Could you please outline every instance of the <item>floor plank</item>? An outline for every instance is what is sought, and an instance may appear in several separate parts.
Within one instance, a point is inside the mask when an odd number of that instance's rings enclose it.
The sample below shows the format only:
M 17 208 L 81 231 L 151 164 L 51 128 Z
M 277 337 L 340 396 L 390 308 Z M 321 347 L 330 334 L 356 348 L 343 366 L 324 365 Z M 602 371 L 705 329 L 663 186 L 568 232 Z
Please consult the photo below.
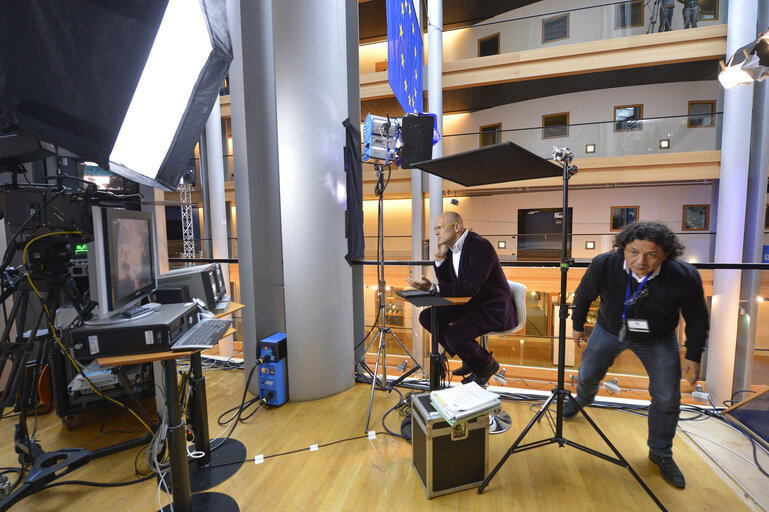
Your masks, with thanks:
M 341 511 L 361 509 L 380 511 L 407 510 L 431 510 L 482 511 L 506 509 L 520 511 L 564 510 L 596 511 L 615 510 L 656 510 L 655 504 L 627 470 L 569 446 L 550 445 L 511 455 L 482 495 L 471 489 L 428 500 L 413 468 L 411 446 L 403 440 L 385 434 L 381 426 L 382 415 L 397 402 L 397 394 L 375 393 L 372 420 L 379 435 L 371 441 L 364 434 L 370 387 L 357 383 L 353 388 L 334 396 L 310 402 L 290 402 L 278 408 L 264 407 L 232 434 L 246 445 L 248 460 L 234 476 L 213 490 L 233 496 L 241 510 L 298 510 L 303 509 Z M 645 418 L 613 410 L 591 408 L 587 411 L 669 511 L 735 511 L 752 510 L 715 467 L 706 463 L 699 448 L 679 434 L 675 442 L 676 459 L 687 479 L 687 490 L 676 489 L 663 482 L 656 467 L 647 460 Z M 44 490 L 20 502 L 13 510 L 49 511 L 90 507 L 113 510 L 158 510 L 157 485 L 153 480 L 128 487 L 112 488 L 62 486 Z M 141 434 L 99 433 L 100 426 L 104 431 L 134 429 L 138 423 L 123 411 L 112 409 L 80 415 L 76 429 L 67 430 L 53 413 L 39 417 L 37 437 L 45 450 L 81 446 L 93 449 L 129 439 Z M 240 402 L 244 377 L 241 371 L 210 371 L 206 373 L 211 434 L 215 436 L 222 430 L 214 421 L 219 414 Z M 132 480 L 137 448 L 94 461 L 64 478 L 108 482 Z M 536 412 L 529 404 L 505 401 L 504 406 L 514 420 L 510 432 L 490 437 L 490 469 L 499 461 Z M 606 453 L 612 453 L 582 417 L 564 423 L 564 438 Z M 0 467 L 17 465 L 12 443 L 15 418 L 0 420 L 0 435 L 7 440 L 0 452 Z M 526 442 L 552 438 L 551 426 L 544 420 L 534 426 L 526 437 Z M 400 419 L 395 411 L 388 417 L 387 426 L 399 432 Z M 255 465 L 252 458 L 260 453 L 266 456 L 265 463 Z M 320 444 L 319 451 L 309 452 L 309 445 Z M 162 492 L 161 503 L 166 506 L 169 498 Z M 296 449 L 300 452 L 269 457 Z M 324 446 L 339 440 L 359 438 Z

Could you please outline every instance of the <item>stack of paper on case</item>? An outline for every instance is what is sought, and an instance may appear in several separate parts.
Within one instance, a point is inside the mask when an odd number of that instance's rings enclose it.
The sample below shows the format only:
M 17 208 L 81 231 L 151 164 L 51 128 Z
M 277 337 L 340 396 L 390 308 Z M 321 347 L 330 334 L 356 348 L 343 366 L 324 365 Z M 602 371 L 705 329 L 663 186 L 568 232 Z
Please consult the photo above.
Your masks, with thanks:
M 501 402 L 498 396 L 494 393 L 484 389 L 475 382 L 430 392 L 430 399 L 433 406 L 450 425 L 488 413 L 500 407 Z

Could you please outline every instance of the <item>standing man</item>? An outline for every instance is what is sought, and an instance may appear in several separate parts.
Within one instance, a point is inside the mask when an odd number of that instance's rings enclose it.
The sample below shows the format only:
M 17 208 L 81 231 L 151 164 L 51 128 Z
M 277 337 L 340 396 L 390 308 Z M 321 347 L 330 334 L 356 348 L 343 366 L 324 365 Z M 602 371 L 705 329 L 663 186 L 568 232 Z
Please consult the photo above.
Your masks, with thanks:
M 454 371 L 454 375 L 469 375 L 462 382 L 474 381 L 483 386 L 499 370 L 499 363 L 474 339 L 486 333 L 511 329 L 515 323 L 516 314 L 509 286 L 495 250 L 490 242 L 478 235 L 465 229 L 462 217 L 455 212 L 445 212 L 438 217 L 434 228 L 437 238 L 437 246 L 434 265 L 438 283 L 433 283 L 423 275 L 419 282 L 407 277 L 407 282 L 415 288 L 448 297 L 471 297 L 470 301 L 463 305 L 427 308 L 421 312 L 419 320 L 422 326 L 430 332 L 432 310 L 437 310 L 438 341 L 451 356 L 458 355 L 464 364 Z
M 698 0 L 677 0 L 683 4 L 683 12 L 682 12 L 684 24 L 684 29 L 693 28 L 697 28 L 697 24 L 700 10 Z
M 617 250 L 602 254 L 593 259 L 575 292 L 573 318 L 573 339 L 579 349 L 585 340 L 584 325 L 591 302 L 600 297 L 597 321 L 583 354 L 579 370 L 576 402 L 583 407 L 592 402 L 598 390 L 600 381 L 614 361 L 625 349 L 631 349 L 642 362 L 649 377 L 649 391 L 651 399 L 648 416 L 648 433 L 649 459 L 659 467 L 663 479 L 676 487 L 685 488 L 685 478 L 673 460 L 672 446 L 679 416 L 680 403 L 681 357 L 676 332 L 680 314 L 684 316 L 687 352 L 683 365 L 683 374 L 688 374 L 689 383 L 694 384 L 699 377 L 700 361 L 709 329 L 708 314 L 700 275 L 692 265 L 676 260 L 685 250 L 674 233 L 665 225 L 655 222 L 639 222 L 628 226 L 616 236 L 613 245 Z M 574 400 L 567 400 L 563 415 L 568 418 L 577 414 L 578 408 Z
M 675 5 L 674 0 L 662 0 L 660 7 L 660 13 L 659 11 L 660 19 L 659 32 L 668 31 L 672 31 L 672 22 L 674 7 Z

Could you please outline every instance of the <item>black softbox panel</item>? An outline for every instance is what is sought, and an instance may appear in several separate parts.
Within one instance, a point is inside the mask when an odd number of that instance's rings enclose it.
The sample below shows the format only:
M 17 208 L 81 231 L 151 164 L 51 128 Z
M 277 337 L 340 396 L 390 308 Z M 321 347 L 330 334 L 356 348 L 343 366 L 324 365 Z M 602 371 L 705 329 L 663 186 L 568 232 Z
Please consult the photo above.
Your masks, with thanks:
M 365 243 L 363 227 L 362 180 L 361 139 L 359 129 L 347 119 L 343 122 L 346 134 L 346 143 L 344 149 L 344 160 L 346 179 L 347 203 L 345 215 L 346 226 L 345 235 L 347 239 L 348 251 L 346 258 L 348 262 L 364 258 Z
M 206 16 L 213 49 L 188 102 L 188 106 L 164 161 L 153 180 L 127 169 L 110 168 L 109 157 L 143 70 L 167 5 L 167 0 L 0 0 L 0 133 L 18 133 L 28 138 L 47 142 L 135 181 L 170 190 L 175 190 L 203 127 L 229 67 L 232 55 L 226 15 L 226 0 L 197 0 Z

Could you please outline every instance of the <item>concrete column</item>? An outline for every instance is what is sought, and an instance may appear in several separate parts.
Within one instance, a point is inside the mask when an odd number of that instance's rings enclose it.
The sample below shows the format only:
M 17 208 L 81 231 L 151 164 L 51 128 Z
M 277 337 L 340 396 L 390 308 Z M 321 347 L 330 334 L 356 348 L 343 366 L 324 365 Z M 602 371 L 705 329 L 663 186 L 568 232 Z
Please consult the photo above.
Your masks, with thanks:
M 346 42 L 347 50 L 348 116 L 353 126 L 361 127 L 360 106 L 359 38 L 358 0 L 346 0 Z M 353 325 L 353 346 L 366 335 L 365 322 L 363 265 L 356 265 L 351 267 L 352 277 Z M 357 360 L 362 357 L 366 347 L 362 344 L 354 355 Z
M 749 263 L 761 263 L 764 235 L 764 222 L 767 193 L 767 183 L 769 164 L 769 150 L 764 143 L 769 132 L 769 106 L 767 102 L 769 87 L 765 81 L 754 83 L 753 114 L 751 132 L 751 148 L 747 194 L 748 198 L 745 225 L 745 244 L 743 252 L 743 261 Z M 751 388 L 758 309 L 757 297 L 760 291 L 761 270 L 748 270 L 743 272 L 740 300 L 741 305 L 738 324 L 733 384 L 733 392 Z M 758 7 L 757 21 L 757 31 L 762 33 L 769 25 L 769 5 L 762 1 Z M 736 401 L 747 398 L 747 393 L 735 396 Z
M 411 260 L 419 260 L 423 259 L 423 241 L 425 237 L 424 187 L 424 181 L 425 173 L 418 169 L 412 169 L 411 174 L 411 239 L 412 243 Z M 418 360 L 423 361 L 423 353 L 421 340 L 423 330 L 418 321 L 418 315 L 422 308 L 411 306 L 412 329 L 412 352 Z M 414 7 L 420 29 L 420 36 L 423 40 L 422 6 L 416 1 Z M 422 274 L 424 269 L 420 266 L 413 266 L 411 271 L 417 280 Z M 419 110 L 422 111 L 423 105 L 419 105 Z
M 286 325 L 289 345 L 288 352 L 290 395 L 292 400 L 316 399 L 343 391 L 353 385 L 353 332 L 352 275 L 344 257 L 346 253 L 345 226 L 346 186 L 343 155 L 345 132 L 342 123 L 348 116 L 348 80 L 346 34 L 346 0 L 280 0 L 273 3 L 274 52 L 280 169 L 280 192 Z
M 234 59 L 230 67 L 231 91 L 231 117 L 233 136 L 237 234 L 241 301 L 245 306 L 242 312 L 243 345 L 246 380 L 255 362 L 258 341 L 276 332 L 286 332 L 283 279 L 278 142 L 273 45 L 272 2 L 267 1 L 235 0 L 228 3 L 230 29 L 233 45 Z M 248 388 L 251 393 L 258 394 L 258 380 L 253 377 Z M 288 345 L 289 354 L 302 349 Z
M 429 111 L 437 116 L 439 133 L 443 136 L 442 70 L 443 55 L 442 50 L 442 35 L 443 29 L 442 6 L 442 0 L 428 0 L 428 79 Z M 429 181 L 429 222 L 431 257 L 435 255 L 436 245 L 436 237 L 432 228 L 437 218 L 442 212 L 443 207 L 442 198 L 442 179 L 430 174 Z M 433 147 L 432 157 L 437 158 L 443 156 L 443 139 Z
M 213 259 L 225 259 L 229 257 L 227 239 L 227 218 L 224 183 L 223 145 L 220 102 L 218 97 L 205 126 L 205 133 L 206 181 L 205 186 L 208 191 L 208 200 L 205 207 L 208 214 L 209 228 L 206 236 L 211 239 L 212 255 Z M 219 342 L 219 349 L 220 355 L 228 357 L 233 356 L 233 337 L 229 336 Z M 229 264 L 221 264 L 225 282 L 229 284 Z
M 725 92 L 724 99 L 723 133 L 719 187 L 718 215 L 716 229 L 715 263 L 741 263 L 745 233 L 745 219 L 750 148 L 753 88 L 749 86 L 740 86 Z M 707 389 L 718 405 L 731 398 L 734 370 L 740 291 L 741 272 L 737 270 L 715 270 L 714 275 L 713 296 L 707 362 Z M 729 3 L 727 42 L 727 56 L 756 37 L 757 0 L 734 0 Z

